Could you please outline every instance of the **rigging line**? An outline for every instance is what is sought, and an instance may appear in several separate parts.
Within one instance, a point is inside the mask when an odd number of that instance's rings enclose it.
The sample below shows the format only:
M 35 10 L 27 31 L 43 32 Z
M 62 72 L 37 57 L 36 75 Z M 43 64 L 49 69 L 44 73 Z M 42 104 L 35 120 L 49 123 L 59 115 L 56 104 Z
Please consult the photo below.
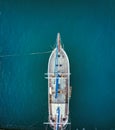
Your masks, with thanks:
M 32 124 L 28 126 L 28 128 L 32 128 L 33 127 L 39 123 L 39 121 L 37 121 Z
M 40 55 L 50 53 L 53 51 L 47 51 L 45 52 L 35 52 L 24 54 L 12 54 L 0 55 L 1 58 L 6 57 L 12 57 L 25 56 L 36 55 Z

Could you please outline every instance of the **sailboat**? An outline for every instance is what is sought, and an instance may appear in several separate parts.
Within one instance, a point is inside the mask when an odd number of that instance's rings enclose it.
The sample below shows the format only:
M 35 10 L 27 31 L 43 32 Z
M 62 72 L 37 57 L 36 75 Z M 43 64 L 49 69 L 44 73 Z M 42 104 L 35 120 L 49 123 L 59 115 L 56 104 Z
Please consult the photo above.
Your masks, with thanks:
M 68 126 L 66 125 L 71 124 L 67 121 L 69 121 L 69 102 L 71 95 L 70 78 L 70 66 L 68 57 L 61 44 L 61 40 L 60 33 L 57 34 L 56 46 L 52 52 L 49 58 L 48 67 L 47 77 L 48 79 L 48 112 L 49 112 L 48 116 L 49 122 L 48 122 L 53 130 L 63 130 Z

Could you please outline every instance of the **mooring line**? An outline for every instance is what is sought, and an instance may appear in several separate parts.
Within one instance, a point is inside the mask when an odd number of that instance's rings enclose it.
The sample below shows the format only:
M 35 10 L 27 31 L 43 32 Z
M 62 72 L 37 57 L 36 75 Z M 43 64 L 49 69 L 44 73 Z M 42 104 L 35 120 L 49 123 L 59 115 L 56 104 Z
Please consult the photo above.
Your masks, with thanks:
M 1 58 L 6 57 L 14 57 L 25 56 L 36 55 L 40 55 L 50 53 L 53 51 L 46 51 L 44 52 L 35 52 L 24 54 L 12 54 L 0 55 Z

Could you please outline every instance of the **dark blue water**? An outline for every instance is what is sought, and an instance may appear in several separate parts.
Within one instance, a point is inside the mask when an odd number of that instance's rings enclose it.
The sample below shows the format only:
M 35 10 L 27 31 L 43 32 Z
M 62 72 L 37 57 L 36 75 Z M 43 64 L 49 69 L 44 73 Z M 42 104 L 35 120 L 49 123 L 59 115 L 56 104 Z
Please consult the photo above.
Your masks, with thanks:
M 0 57 L 0 127 L 9 128 L 21 128 L 42 130 L 44 129 L 43 122 L 47 120 L 48 116 L 47 90 L 47 80 L 44 79 L 44 73 L 47 72 L 47 64 L 50 53 L 41 55 L 23 55 L 33 52 L 51 51 L 51 46 L 54 46 L 57 32 L 60 32 L 64 46 L 70 60 L 71 72 L 71 76 L 72 96 L 70 106 L 70 112 L 72 125 L 72 129 L 81 128 L 93 129 L 96 127 L 102 129 L 102 128 L 107 129 L 115 127 L 115 1 L 113 0 L 81 0 L 61 1 L 51 0 L 46 1 L 24 0 L 0 0 L 0 56 L 11 54 L 19 55 L 21 56 L 7 57 Z

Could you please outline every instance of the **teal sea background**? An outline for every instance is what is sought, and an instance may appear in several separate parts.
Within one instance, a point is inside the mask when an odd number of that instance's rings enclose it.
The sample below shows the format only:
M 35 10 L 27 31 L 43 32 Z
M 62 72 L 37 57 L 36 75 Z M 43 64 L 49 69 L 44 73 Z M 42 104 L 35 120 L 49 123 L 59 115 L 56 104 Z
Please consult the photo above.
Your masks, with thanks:
M 47 71 L 48 59 L 51 53 L 36 55 L 24 55 L 34 52 L 39 52 L 50 51 L 55 46 L 57 33 L 60 32 L 65 51 L 66 51 L 70 61 L 72 96 L 70 102 L 70 118 L 72 125 L 72 130 L 85 128 L 89 130 L 96 128 L 103 130 L 110 129 L 115 127 L 115 0 L 72 0 L 68 1 L 62 0 L 49 0 L 45 1 L 29 0 L 0 0 L 0 128 L 18 128 L 36 130 L 44 130 L 45 128 L 43 122 L 48 121 L 48 102 L 47 93 L 48 89 L 47 82 L 44 75 Z M 6 55 L 16 55 L 14 56 L 4 56 Z

